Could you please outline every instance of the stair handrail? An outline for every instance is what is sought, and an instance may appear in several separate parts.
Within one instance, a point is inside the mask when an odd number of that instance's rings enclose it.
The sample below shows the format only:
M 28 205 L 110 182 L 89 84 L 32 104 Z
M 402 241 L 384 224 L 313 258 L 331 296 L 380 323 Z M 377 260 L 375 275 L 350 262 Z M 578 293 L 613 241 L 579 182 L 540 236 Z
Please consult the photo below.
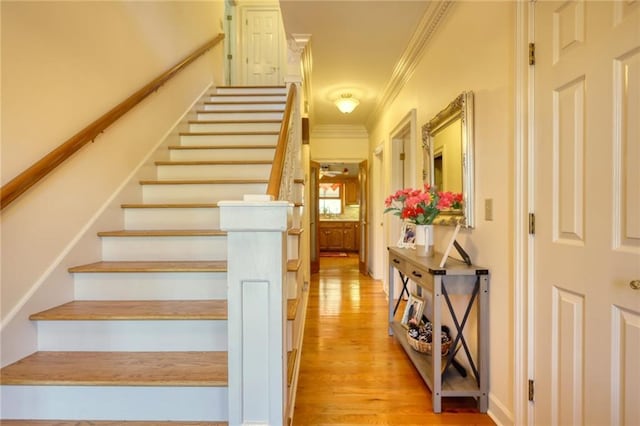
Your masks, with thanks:
M 287 194 L 282 194 L 281 188 L 283 181 L 283 176 L 288 148 L 289 140 L 289 136 L 291 132 L 290 126 L 291 118 L 294 112 L 294 102 L 297 92 L 296 84 L 291 84 L 289 87 L 283 119 L 279 133 L 274 159 L 267 188 L 267 195 L 272 196 L 276 200 L 280 199 Z
M 220 33 L 187 56 L 178 63 L 154 79 L 59 146 L 0 188 L 0 211 L 34 185 L 89 142 L 93 141 L 112 124 L 185 68 L 224 39 L 224 34 Z

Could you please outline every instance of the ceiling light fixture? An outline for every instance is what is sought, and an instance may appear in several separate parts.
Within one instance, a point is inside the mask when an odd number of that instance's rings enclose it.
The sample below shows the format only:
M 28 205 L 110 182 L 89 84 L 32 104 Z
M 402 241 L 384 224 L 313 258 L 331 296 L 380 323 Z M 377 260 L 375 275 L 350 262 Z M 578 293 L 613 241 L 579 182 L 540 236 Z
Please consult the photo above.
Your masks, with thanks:
M 336 106 L 342 113 L 347 114 L 351 113 L 359 104 L 359 101 L 350 93 L 343 93 L 335 102 Z

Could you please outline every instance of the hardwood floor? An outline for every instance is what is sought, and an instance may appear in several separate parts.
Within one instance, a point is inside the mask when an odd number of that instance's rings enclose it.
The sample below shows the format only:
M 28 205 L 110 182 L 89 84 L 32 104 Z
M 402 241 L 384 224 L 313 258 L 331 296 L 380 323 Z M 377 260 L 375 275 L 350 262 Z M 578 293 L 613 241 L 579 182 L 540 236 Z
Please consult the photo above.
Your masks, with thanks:
M 494 425 L 488 415 L 478 413 L 474 399 L 448 398 L 443 401 L 443 414 L 433 414 L 430 392 L 395 339 L 387 335 L 387 302 L 381 283 L 359 273 L 356 254 L 345 258 L 320 258 L 320 273 L 312 276 L 293 425 L 349 425 L 372 424 L 401 425 Z

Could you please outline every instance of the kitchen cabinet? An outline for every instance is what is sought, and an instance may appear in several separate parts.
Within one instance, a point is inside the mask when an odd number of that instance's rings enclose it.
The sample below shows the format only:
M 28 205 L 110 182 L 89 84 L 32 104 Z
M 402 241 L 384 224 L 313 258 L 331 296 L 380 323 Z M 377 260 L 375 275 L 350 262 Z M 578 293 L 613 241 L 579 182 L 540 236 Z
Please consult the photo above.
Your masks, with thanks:
M 348 180 L 344 182 L 344 193 L 345 205 L 356 205 L 360 203 L 359 188 L 359 184 L 357 180 Z
M 358 251 L 359 247 L 359 226 L 358 222 L 352 221 L 321 221 L 319 227 L 319 240 L 320 250 L 327 251 Z

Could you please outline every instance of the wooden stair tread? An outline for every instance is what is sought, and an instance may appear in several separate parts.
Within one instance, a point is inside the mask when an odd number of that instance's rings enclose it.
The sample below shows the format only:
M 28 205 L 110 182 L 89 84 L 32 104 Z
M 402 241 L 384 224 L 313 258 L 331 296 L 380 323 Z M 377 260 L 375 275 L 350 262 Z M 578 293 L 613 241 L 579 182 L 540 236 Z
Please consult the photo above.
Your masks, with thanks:
M 294 299 L 288 299 L 287 302 L 287 320 L 291 321 L 295 320 L 297 313 L 298 303 L 298 299 L 296 298 Z
M 219 207 L 217 203 L 159 203 L 126 203 L 121 205 L 122 208 L 217 208 Z
M 217 89 L 285 89 L 287 85 L 225 85 L 223 86 L 217 86 Z M 258 92 L 254 93 L 251 94 L 257 95 L 262 94 Z
M 227 352 L 47 352 L 34 353 L 0 370 L 0 384 L 5 385 L 53 385 L 88 386 L 227 386 Z
M 214 135 L 229 136 L 234 136 L 239 135 L 243 136 L 264 135 L 277 135 L 280 133 L 277 131 L 244 131 L 236 132 L 228 131 L 226 132 L 182 132 L 178 135 L 183 136 L 194 136 L 192 135 L 201 136 L 210 136 Z
M 168 185 L 197 184 L 247 184 L 264 183 L 268 183 L 268 179 L 196 179 L 192 180 L 141 180 L 139 183 L 142 185 Z
M 29 316 L 30 320 L 46 320 L 50 321 L 69 320 L 227 320 L 227 300 L 156 300 L 130 301 L 73 301 Z
M 97 233 L 98 236 L 103 237 L 133 237 L 162 236 L 181 236 L 179 237 L 188 236 L 226 236 L 227 232 L 216 229 L 210 230 L 125 230 L 103 231 Z
M 268 124 L 277 123 L 281 123 L 283 120 L 273 119 L 248 119 L 242 120 L 238 119 L 236 120 L 189 120 L 187 124 L 218 124 L 222 123 L 229 124 L 259 124 L 270 123 Z
M 284 113 L 284 108 L 282 109 L 254 109 L 248 110 L 250 109 L 228 110 L 219 110 L 215 111 L 207 110 L 197 110 L 196 113 L 199 114 L 207 113 L 208 114 L 218 114 L 245 113 L 249 114 L 258 113 Z
M 265 96 L 263 97 L 270 96 L 277 97 L 285 96 L 285 93 L 232 93 L 212 93 L 214 94 L 210 94 L 207 96 L 231 97 L 240 96 L 238 97 L 245 96 L 247 97 L 252 96 Z
M 186 146 L 181 146 L 169 146 L 168 150 L 169 149 L 176 150 L 200 150 L 205 149 L 209 150 L 216 149 L 252 149 L 275 149 L 277 145 L 206 145 Z
M 128 426 L 227 426 L 229 422 L 209 422 L 187 421 L 119 421 L 104 420 L 100 421 L 94 420 L 10 420 L 0 419 L 0 425 L 5 426 L 117 426 L 121 425 Z
M 300 269 L 301 265 L 301 259 L 291 259 L 287 261 L 287 271 L 297 271 Z
M 225 100 L 223 101 L 205 101 L 203 105 L 285 105 L 287 101 L 267 100 L 263 100 L 249 101 L 245 100 L 239 101 L 231 101 Z M 258 95 L 253 95 L 256 96 Z M 278 95 L 281 96 L 283 95 Z
M 274 162 L 271 160 L 229 160 L 207 161 L 201 161 L 156 161 L 155 164 L 159 166 L 182 166 L 217 165 L 268 165 Z
M 293 379 L 295 368 L 294 369 L 296 359 L 297 357 L 297 349 L 294 348 L 293 350 L 288 352 L 287 357 L 287 386 L 291 386 Z
M 91 272 L 95 273 L 104 272 L 226 272 L 227 268 L 227 261 L 101 261 L 89 264 L 81 265 L 69 268 L 69 272 Z

